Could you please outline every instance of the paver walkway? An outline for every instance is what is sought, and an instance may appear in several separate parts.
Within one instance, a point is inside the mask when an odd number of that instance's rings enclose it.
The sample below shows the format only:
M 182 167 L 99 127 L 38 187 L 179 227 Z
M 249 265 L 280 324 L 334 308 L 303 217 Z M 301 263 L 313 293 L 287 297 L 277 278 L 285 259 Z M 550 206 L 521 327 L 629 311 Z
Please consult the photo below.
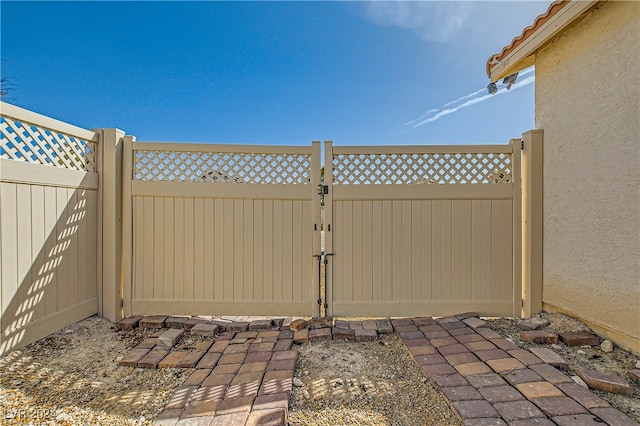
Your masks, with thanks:
M 286 329 L 281 330 L 232 332 L 222 332 L 197 364 L 197 368 L 174 394 L 155 423 L 160 425 L 286 425 L 288 402 L 292 387 L 293 376 L 298 352 L 292 349 L 294 331 Z
M 442 391 L 451 406 L 467 426 L 590 425 L 638 425 L 634 421 L 614 408 L 592 392 L 574 383 L 570 377 L 530 352 L 522 349 L 487 327 L 476 315 L 471 313 L 445 318 L 411 318 L 371 321 L 335 321 L 332 328 L 292 331 L 286 326 L 276 329 L 262 331 L 222 332 L 213 342 L 209 341 L 192 374 L 174 394 L 155 424 L 170 426 L 201 425 L 285 425 L 298 351 L 292 348 L 292 343 L 337 339 L 370 340 L 381 333 L 396 332 L 425 376 Z
M 483 321 L 472 316 L 461 315 L 456 317 L 400 319 L 392 320 L 392 324 L 425 376 L 431 380 L 443 393 L 466 426 L 509 425 L 513 426 L 546 425 L 577 426 L 600 425 L 638 425 L 633 420 L 617 410 L 592 392 L 578 385 L 568 376 L 528 351 L 521 349 L 492 330 L 483 326 Z

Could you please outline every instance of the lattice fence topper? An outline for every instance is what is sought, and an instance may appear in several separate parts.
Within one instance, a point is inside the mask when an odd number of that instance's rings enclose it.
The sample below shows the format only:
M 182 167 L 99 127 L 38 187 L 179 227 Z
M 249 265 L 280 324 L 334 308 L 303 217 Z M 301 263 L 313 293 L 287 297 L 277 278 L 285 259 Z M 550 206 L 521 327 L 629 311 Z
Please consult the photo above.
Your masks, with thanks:
M 224 183 L 275 184 L 310 184 L 311 156 L 306 154 L 254 153 L 232 153 L 168 151 L 148 150 L 150 151 L 135 151 L 134 160 L 135 166 L 133 179 L 145 181 L 170 181 Z
M 499 153 L 421 153 L 417 154 L 333 154 L 333 184 L 472 184 L 511 183 L 512 179 L 511 162 L 511 154 Z
M 15 121 L 8 117 L 0 116 L 0 158 L 15 160 L 58 167 L 92 172 L 96 172 L 96 146 L 94 142 L 29 123 L 20 121 Z

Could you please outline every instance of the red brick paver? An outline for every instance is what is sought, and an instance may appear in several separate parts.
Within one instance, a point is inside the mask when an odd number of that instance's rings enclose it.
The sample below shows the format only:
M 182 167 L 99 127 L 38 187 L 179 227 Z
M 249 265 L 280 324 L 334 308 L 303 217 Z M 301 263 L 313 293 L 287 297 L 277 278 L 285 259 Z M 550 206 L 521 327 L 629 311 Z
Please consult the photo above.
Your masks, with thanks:
M 393 325 L 404 330 L 398 333 L 417 365 L 421 367 L 423 374 L 439 387 L 466 426 L 505 425 L 515 426 L 635 424 L 630 418 L 611 407 L 603 400 L 592 392 L 574 383 L 570 377 L 557 368 L 566 369 L 568 364 L 549 348 L 533 348 L 529 351 L 518 347 L 514 342 L 503 338 L 476 318 L 447 317 L 436 320 L 437 324 L 414 320 L 426 339 L 421 339 L 413 335 L 408 321 L 392 320 Z M 630 387 L 621 378 L 587 370 L 578 373 L 590 380 L 590 386 L 598 386 L 603 390 L 628 394 Z M 557 343 L 557 335 L 537 330 L 522 331 L 523 338 L 535 343 Z M 580 337 L 586 340 L 589 336 L 580 334 L 572 337 Z
M 206 325 L 195 328 L 217 330 L 206 334 L 213 339 L 172 352 L 168 351 L 182 336 L 178 330 L 167 333 L 166 329 L 152 335 L 119 361 L 120 365 L 152 368 L 179 367 L 197 368 L 173 395 L 156 421 L 155 425 L 286 425 L 288 405 L 298 353 L 291 345 L 334 339 L 346 339 L 354 341 L 376 340 L 379 334 L 397 333 L 426 377 L 441 390 L 465 426 L 622 425 L 635 423 L 592 392 L 574 383 L 568 375 L 557 368 L 566 369 L 566 362 L 547 347 L 523 349 L 493 331 L 474 312 L 443 318 L 402 318 L 356 321 L 336 320 L 331 328 L 327 326 L 329 319 L 315 319 L 314 327 L 305 326 L 295 331 L 282 326 L 282 322 L 267 320 L 249 322 L 233 322 L 209 321 L 197 318 L 155 316 L 122 320 L 121 329 L 136 327 L 189 329 L 198 324 Z M 580 372 L 591 386 L 626 394 L 630 388 L 623 379 L 586 370 Z M 522 334 L 533 341 L 554 341 L 554 337 L 534 329 Z M 162 332 L 166 338 L 164 348 L 157 344 Z

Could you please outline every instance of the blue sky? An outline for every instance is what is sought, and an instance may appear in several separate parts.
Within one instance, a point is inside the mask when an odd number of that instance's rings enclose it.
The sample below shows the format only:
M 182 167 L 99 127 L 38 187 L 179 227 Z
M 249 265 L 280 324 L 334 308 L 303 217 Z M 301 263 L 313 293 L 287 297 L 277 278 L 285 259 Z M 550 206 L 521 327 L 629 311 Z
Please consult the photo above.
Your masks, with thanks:
M 486 97 L 485 60 L 507 44 L 548 7 L 548 1 L 457 2 L 14 2 L 0 2 L 2 77 L 10 77 L 13 88 L 6 101 L 85 128 L 118 127 L 142 141 L 166 141 L 306 145 L 313 139 L 331 139 L 338 145 L 365 145 L 503 143 L 534 127 L 534 73 L 530 69 L 509 92 Z

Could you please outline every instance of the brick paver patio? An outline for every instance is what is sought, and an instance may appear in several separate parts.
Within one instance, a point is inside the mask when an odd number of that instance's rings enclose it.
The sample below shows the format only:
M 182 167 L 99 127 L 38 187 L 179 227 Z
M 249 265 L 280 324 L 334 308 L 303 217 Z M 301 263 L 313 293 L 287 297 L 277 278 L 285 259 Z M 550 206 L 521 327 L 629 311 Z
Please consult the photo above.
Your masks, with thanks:
M 424 335 L 398 333 L 422 371 L 443 393 L 466 426 L 485 425 L 510 425 L 514 426 L 541 425 L 638 425 L 635 421 L 612 407 L 605 401 L 590 391 L 574 383 L 570 377 L 538 357 L 533 352 L 521 349 L 482 324 L 476 315 L 463 314 L 458 316 L 434 319 L 412 319 L 413 323 Z M 405 318 L 401 321 L 391 320 L 394 327 L 400 324 L 404 327 L 411 326 Z M 556 364 L 563 362 L 554 356 L 550 361 Z
M 473 312 L 445 318 L 411 318 L 356 321 L 334 321 L 333 327 L 305 328 L 295 332 L 282 325 L 282 321 L 246 323 L 218 324 L 220 332 L 215 338 L 199 343 L 192 352 L 168 352 L 165 341 L 178 335 L 175 331 L 143 342 L 120 361 L 120 365 L 153 368 L 182 366 L 196 369 L 174 394 L 155 423 L 160 426 L 205 425 L 286 425 L 289 401 L 298 351 L 292 348 L 293 343 L 317 342 L 333 338 L 368 341 L 380 334 L 394 332 L 398 334 L 412 357 L 423 373 L 444 395 L 465 426 L 496 425 L 637 425 L 635 421 L 618 411 L 592 392 L 574 383 L 570 377 L 530 351 L 521 349 L 489 328 Z M 160 326 L 161 317 L 123 320 L 122 328 L 132 328 L 139 320 L 143 326 Z M 167 318 L 164 325 L 179 328 L 188 322 Z M 553 357 L 549 361 L 562 365 L 563 360 Z

